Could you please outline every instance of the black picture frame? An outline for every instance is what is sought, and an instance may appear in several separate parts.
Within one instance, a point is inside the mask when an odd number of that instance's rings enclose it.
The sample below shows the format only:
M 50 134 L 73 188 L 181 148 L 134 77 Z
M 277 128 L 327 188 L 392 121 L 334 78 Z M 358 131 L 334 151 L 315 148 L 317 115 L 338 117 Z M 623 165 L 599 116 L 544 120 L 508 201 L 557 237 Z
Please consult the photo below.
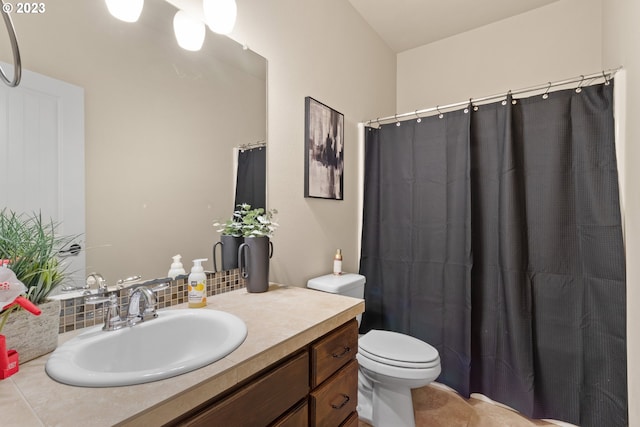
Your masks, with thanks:
M 305 155 L 304 186 L 304 198 L 317 198 L 337 200 L 344 200 L 344 115 L 309 96 L 305 100 L 305 142 L 304 151 Z

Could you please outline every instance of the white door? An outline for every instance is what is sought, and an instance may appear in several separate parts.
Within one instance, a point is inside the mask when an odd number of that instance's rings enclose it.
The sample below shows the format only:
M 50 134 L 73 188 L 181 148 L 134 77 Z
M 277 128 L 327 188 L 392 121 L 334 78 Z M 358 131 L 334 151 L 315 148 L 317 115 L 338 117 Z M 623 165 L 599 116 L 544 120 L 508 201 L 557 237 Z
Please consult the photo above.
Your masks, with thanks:
M 83 249 L 78 252 L 68 247 L 60 257 L 69 264 L 70 281 L 66 285 L 83 285 L 85 275 L 85 256 L 84 147 L 84 90 L 79 87 L 23 69 L 21 84 L 14 89 L 0 83 L 0 207 L 29 214 L 41 212 L 44 220 L 50 218 L 58 225 L 58 234 L 79 236 L 74 243 Z M 1 62 L 3 69 L 12 67 Z

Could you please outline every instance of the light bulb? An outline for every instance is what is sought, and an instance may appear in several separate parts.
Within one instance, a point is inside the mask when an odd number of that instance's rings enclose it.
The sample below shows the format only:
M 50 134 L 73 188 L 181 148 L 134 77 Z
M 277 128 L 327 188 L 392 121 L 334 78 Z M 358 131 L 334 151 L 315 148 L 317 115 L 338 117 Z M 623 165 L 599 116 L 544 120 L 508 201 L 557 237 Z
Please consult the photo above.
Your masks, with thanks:
M 215 32 L 221 34 L 228 34 L 233 30 L 237 15 L 237 6 L 235 0 L 203 0 L 203 5 L 205 21 L 210 29 Z
M 140 16 L 144 5 L 144 0 L 104 0 L 111 15 L 125 22 L 136 22 Z
M 175 15 L 173 21 L 174 32 L 179 46 L 186 50 L 197 51 L 201 49 L 205 38 L 205 27 L 203 23 L 191 16 L 183 10 L 179 10 Z

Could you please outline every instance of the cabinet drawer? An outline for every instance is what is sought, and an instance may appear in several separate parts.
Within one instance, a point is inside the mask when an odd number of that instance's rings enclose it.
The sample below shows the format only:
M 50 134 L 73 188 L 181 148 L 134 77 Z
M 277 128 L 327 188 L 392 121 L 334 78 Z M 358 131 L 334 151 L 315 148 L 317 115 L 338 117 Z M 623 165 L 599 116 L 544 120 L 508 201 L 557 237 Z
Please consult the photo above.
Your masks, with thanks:
M 307 352 L 302 352 L 252 382 L 248 385 L 213 405 L 181 424 L 185 426 L 265 426 L 271 423 L 302 399 L 309 393 L 309 357 Z
M 357 403 L 358 373 L 358 364 L 356 360 L 351 360 L 347 365 L 319 387 L 311 392 L 309 401 L 310 407 L 310 424 L 312 427 L 319 426 L 325 426 L 330 427 L 339 426 L 350 414 L 356 410 Z
M 313 344 L 311 348 L 311 387 L 315 388 L 328 378 L 335 372 L 355 357 L 358 347 L 358 328 L 357 321 L 353 319 L 335 331 Z
M 300 404 L 290 411 L 280 419 L 274 423 L 271 427 L 304 427 L 308 426 L 308 405 L 306 400 L 300 403 Z
M 358 420 L 358 413 L 356 412 L 352 412 L 348 419 L 343 422 L 344 423 L 339 426 L 342 427 L 358 427 L 359 423 Z

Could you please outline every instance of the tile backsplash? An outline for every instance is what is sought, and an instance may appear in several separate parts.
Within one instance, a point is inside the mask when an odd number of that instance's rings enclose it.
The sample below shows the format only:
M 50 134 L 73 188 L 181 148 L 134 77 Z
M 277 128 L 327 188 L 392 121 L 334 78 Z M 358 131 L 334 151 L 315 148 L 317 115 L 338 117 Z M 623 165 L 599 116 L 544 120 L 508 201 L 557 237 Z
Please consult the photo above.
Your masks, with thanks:
M 85 304 L 85 296 L 61 299 L 59 334 L 95 325 L 100 325 L 103 321 L 103 304 Z M 187 276 L 182 276 L 174 280 L 168 279 L 158 279 L 147 282 L 152 289 L 163 284 L 168 283 L 167 287 L 157 291 L 158 310 L 160 309 L 187 302 Z M 239 268 L 215 273 L 207 272 L 207 296 L 215 295 L 246 287 L 245 279 L 241 277 Z M 125 312 L 128 304 L 130 290 L 145 283 L 143 282 L 124 289 L 117 291 L 121 314 Z

